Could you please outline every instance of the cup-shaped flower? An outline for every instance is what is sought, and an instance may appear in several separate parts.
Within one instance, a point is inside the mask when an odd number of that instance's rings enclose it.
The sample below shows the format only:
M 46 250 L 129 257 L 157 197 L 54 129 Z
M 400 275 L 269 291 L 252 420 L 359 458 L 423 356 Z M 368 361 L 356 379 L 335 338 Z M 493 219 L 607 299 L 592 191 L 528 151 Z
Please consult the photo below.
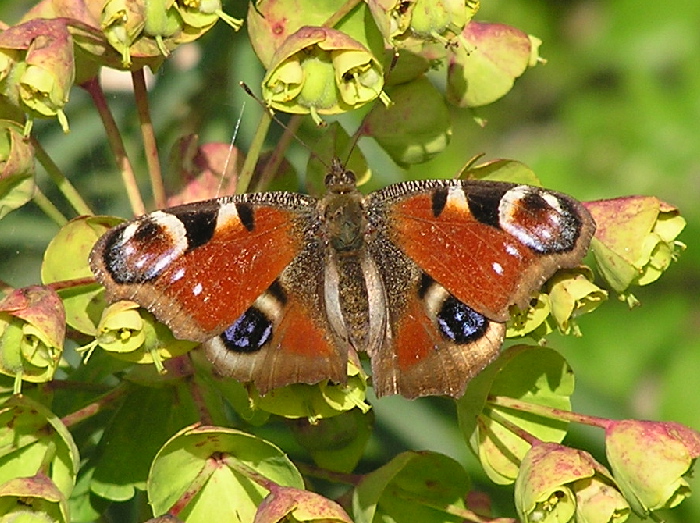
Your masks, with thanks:
M 585 267 L 558 271 L 550 280 L 547 285 L 552 318 L 557 329 L 561 332 L 567 334 L 572 333 L 576 335 L 580 334 L 574 319 L 578 316 L 593 311 L 607 298 L 607 293 L 592 282 L 593 276 L 591 269 Z
M 185 33 L 194 33 L 198 32 L 202 34 L 210 28 L 220 19 L 237 31 L 242 25 L 243 21 L 232 17 L 223 12 L 221 0 L 175 0 L 174 6 L 178 11 L 185 25 Z
M 700 454 L 700 433 L 678 423 L 631 420 L 623 420 L 611 423 L 606 429 L 606 454 L 617 483 L 635 512 L 644 517 L 656 510 L 675 507 L 690 495 L 690 487 L 686 477 L 690 474 L 693 463 Z
M 73 40 L 64 20 L 60 19 L 37 19 L 28 21 L 10 28 L 0 34 L 0 47 L 2 51 L 0 63 L 0 74 L 7 76 L 2 92 L 10 102 L 28 114 L 30 118 L 25 133 L 29 133 L 32 117 L 57 117 L 64 130 L 68 131 L 68 124 L 62 109 L 68 101 L 70 89 L 74 81 L 75 65 L 73 50 Z
M 164 369 L 162 362 L 167 359 L 184 354 L 196 346 L 195 342 L 176 339 L 168 328 L 156 320 L 154 316 L 149 312 L 139 308 L 138 304 L 130 301 L 119 301 L 112 304 L 104 310 L 97 328 L 96 340 L 81 349 L 88 358 L 97 345 L 119 359 L 142 364 L 154 364 L 159 372 Z
M 102 10 L 100 22 L 101 27 L 110 45 L 121 54 L 123 67 L 131 66 L 131 55 L 130 48 L 142 32 L 146 21 L 146 8 L 144 0 L 107 0 Z
M 50 479 L 41 473 L 31 477 L 20 477 L 11 479 L 0 486 L 0 519 L 4 522 L 41 522 L 64 523 L 69 521 L 67 501 L 64 495 Z
M 357 108 L 371 101 L 382 94 L 383 82 L 382 66 L 366 47 L 344 33 L 330 28 L 305 26 L 290 36 L 277 51 L 263 81 L 263 98 L 272 107 L 286 112 L 303 114 L 309 113 L 316 118 L 318 114 L 335 114 Z
M 64 307 L 56 292 L 45 287 L 33 286 L 12 291 L 0 303 L 0 373 L 31 382 L 45 382 L 51 379 L 59 364 L 62 352 L 66 326 Z M 15 391 L 19 393 L 19 381 L 16 381 Z

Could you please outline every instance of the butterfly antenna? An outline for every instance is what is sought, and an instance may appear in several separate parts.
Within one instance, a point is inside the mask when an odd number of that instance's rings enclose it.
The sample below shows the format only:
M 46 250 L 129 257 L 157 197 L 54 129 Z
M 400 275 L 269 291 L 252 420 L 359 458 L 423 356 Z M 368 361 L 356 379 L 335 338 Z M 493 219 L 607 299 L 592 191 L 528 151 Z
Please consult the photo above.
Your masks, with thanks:
M 226 179 L 230 163 L 233 156 L 234 143 L 235 143 L 239 132 L 242 121 L 245 108 L 245 100 L 242 104 L 232 135 L 229 145 L 228 155 L 225 160 L 219 183 L 217 190 L 217 195 L 220 195 L 225 179 Z
M 272 108 L 256 95 L 245 82 L 241 81 L 239 84 L 249 96 L 255 100 L 264 110 L 268 112 L 271 118 L 281 127 L 287 132 L 313 156 L 321 162 L 325 167 L 329 167 L 312 149 L 311 147 L 298 136 L 297 131 L 301 121 L 298 115 L 293 116 L 289 124 L 286 124 L 276 116 Z

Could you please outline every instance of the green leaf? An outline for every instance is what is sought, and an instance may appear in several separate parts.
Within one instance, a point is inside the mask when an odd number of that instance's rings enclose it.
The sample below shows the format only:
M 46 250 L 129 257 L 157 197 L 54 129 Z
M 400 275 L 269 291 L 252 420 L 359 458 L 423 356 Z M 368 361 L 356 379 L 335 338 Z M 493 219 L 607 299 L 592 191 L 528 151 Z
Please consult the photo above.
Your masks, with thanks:
M 41 404 L 23 395 L 14 395 L 0 408 L 0 484 L 17 477 L 32 476 L 43 471 L 67 498 L 70 494 L 74 486 L 80 460 L 78 450 L 71 435 L 58 417 Z
M 463 177 L 482 180 L 503 181 L 520 184 L 524 184 L 536 186 L 541 186 L 541 182 L 533 171 L 523 163 L 513 160 L 495 160 L 467 169 Z
M 466 44 L 466 49 L 460 48 L 452 55 L 448 75 L 447 96 L 449 101 L 461 107 L 476 107 L 490 104 L 508 93 L 513 86 L 514 80 L 522 74 L 530 64 L 533 45 L 527 34 L 515 28 L 506 25 L 476 22 L 472 21 L 467 26 L 462 34 Z
M 529 444 L 501 424 L 497 419 L 504 419 L 543 441 L 560 442 L 566 434 L 567 423 L 537 415 L 491 405 L 486 402 L 487 396 L 501 396 L 517 399 L 527 403 L 565 410 L 571 410 L 570 398 L 574 388 L 574 376 L 565 359 L 557 352 L 551 349 L 535 346 L 517 345 L 501 353 L 500 357 L 470 383 L 465 394 L 458 402 L 458 416 L 460 428 L 472 451 L 476 454 L 489 477 L 496 483 L 509 484 L 515 481 L 521 460 L 529 448 Z
M 88 256 L 97 239 L 109 229 L 123 221 L 118 218 L 103 216 L 78 217 L 64 226 L 50 242 L 45 252 L 41 270 L 41 277 L 44 284 L 73 279 L 92 278 L 92 273 L 88 264 Z M 59 290 L 59 294 L 66 310 L 66 323 L 84 334 L 96 335 L 96 329 L 104 304 L 104 291 L 101 286 L 93 284 Z
M 0 218 L 2 218 L 10 212 L 22 206 L 30 200 L 34 190 L 34 180 L 31 174 L 15 176 L 0 179 Z
M 427 161 L 444 150 L 450 140 L 452 131 L 450 114 L 443 96 L 424 75 L 410 82 L 387 87 L 386 91 L 392 102 L 390 108 L 380 104 L 375 104 L 363 123 L 363 135 L 372 136 L 395 162 L 403 166 Z
M 187 427 L 169 440 L 158 453 L 151 469 L 148 480 L 148 496 L 155 515 L 162 515 L 178 503 L 186 504 L 177 515 L 189 523 L 202 523 L 214 521 L 239 522 L 252 522 L 257 508 L 268 491 L 255 480 L 257 476 L 284 486 L 303 488 L 303 480 L 293 464 L 281 450 L 270 443 L 251 435 L 232 429 L 217 427 Z
M 158 450 L 170 436 L 183 427 L 192 423 L 198 419 L 198 411 L 193 401 L 191 392 L 182 381 L 158 388 L 133 386 L 119 409 L 106 428 L 99 446 L 91 488 L 94 493 L 107 499 L 118 501 L 130 500 L 135 494 L 135 489 L 145 490 L 149 467 Z
M 364 523 L 389 521 L 399 523 L 410 522 L 433 523 L 462 522 L 463 518 L 447 513 L 448 506 L 464 508 L 464 499 L 469 489 L 469 479 L 462 466 L 451 458 L 437 453 L 427 452 L 407 452 L 399 455 L 386 465 L 367 475 L 354 491 L 353 498 L 353 512 L 356 523 Z

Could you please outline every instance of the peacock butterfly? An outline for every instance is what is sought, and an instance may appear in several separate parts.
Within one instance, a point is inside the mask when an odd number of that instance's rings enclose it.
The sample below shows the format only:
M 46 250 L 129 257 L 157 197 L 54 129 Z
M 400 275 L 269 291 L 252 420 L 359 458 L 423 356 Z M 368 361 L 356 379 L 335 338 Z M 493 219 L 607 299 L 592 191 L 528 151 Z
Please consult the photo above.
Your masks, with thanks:
M 531 186 L 489 181 L 457 180 L 412 181 L 395 184 L 365 196 L 357 189 L 354 174 L 335 160 L 326 178 L 326 194 L 321 198 L 286 192 L 243 194 L 159 210 L 115 227 L 100 238 L 89 257 L 92 270 L 111 300 L 129 299 L 148 309 L 180 338 L 198 341 L 218 374 L 254 384 L 261 393 L 292 383 L 315 383 L 324 379 L 345 382 L 348 357 L 356 357 L 356 351 L 365 351 L 371 356 L 374 389 L 377 395 L 401 394 L 409 398 L 435 394 L 460 397 L 468 381 L 497 356 L 503 341 L 510 304 L 525 308 L 532 294 L 558 269 L 579 265 L 596 227 L 586 207 L 567 195 Z

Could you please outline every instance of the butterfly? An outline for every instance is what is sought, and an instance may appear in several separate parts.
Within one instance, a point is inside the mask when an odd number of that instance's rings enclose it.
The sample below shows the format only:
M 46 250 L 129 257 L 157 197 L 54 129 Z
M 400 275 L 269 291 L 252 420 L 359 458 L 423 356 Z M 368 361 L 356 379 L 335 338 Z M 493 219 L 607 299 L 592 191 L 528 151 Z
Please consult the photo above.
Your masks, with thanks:
M 584 205 L 567 195 L 532 186 L 481 180 L 433 180 L 400 182 L 364 196 L 358 189 L 354 174 L 334 160 L 325 179 L 326 193 L 320 198 L 289 192 L 241 194 L 159 210 L 112 228 L 98 240 L 90 255 L 91 268 L 111 300 L 130 299 L 149 310 L 179 338 L 200 342 L 217 375 L 253 383 L 261 394 L 290 383 L 346 382 L 347 362 L 363 350 L 371 359 L 373 386 L 377 395 L 400 394 L 408 398 L 430 395 L 462 396 L 469 380 L 496 358 L 503 342 L 511 304 L 525 309 L 535 291 L 558 269 L 578 266 L 587 250 L 596 225 Z

